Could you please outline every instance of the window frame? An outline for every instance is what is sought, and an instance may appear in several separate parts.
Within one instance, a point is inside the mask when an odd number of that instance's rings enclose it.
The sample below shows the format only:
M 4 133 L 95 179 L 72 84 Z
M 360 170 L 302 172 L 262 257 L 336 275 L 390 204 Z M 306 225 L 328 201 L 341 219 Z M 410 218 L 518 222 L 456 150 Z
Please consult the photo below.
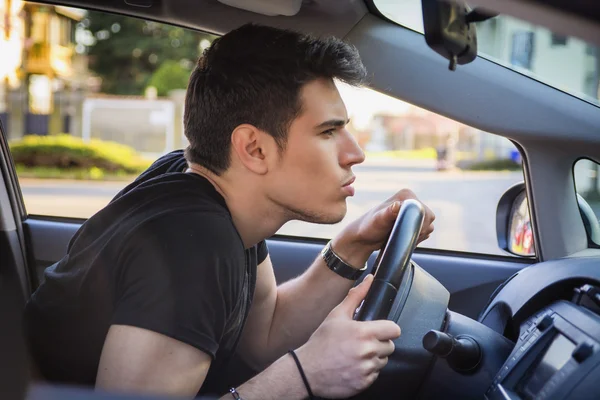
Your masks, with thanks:
M 598 167 L 597 171 L 596 182 L 598 186 L 598 189 L 600 189 L 600 162 L 599 162 L 588 156 L 581 156 L 574 161 L 571 170 L 572 175 L 573 179 L 573 188 L 577 196 L 582 198 L 589 205 L 595 216 L 600 223 L 600 215 L 596 214 L 595 210 L 591 207 L 590 203 L 586 197 L 577 190 L 577 180 L 575 170 L 577 166 L 577 163 L 583 160 L 588 161 L 592 163 Z M 582 221 L 586 231 L 586 235 L 588 243 L 588 248 L 593 249 L 600 249 L 600 242 L 595 242 L 591 236 L 591 234 L 588 229 L 588 226 L 584 218 L 584 211 L 580 210 Z M 600 194 L 600 190 L 598 190 L 599 195 Z
M 86 220 L 85 218 L 80 218 L 69 216 L 60 216 L 33 214 L 28 214 L 26 208 L 24 199 L 14 164 L 13 162 L 12 168 L 12 172 L 18 188 L 20 206 L 22 210 L 22 214 L 24 219 L 30 218 L 53 221 L 78 222 L 82 222 Z M 419 247 L 419 251 L 443 254 L 455 254 L 468 255 L 476 257 L 487 257 L 514 260 L 529 260 L 530 257 L 519 256 L 506 254 L 495 254 L 469 251 L 454 249 Z M 328 240 L 327 238 L 317 237 L 277 234 L 276 237 L 287 238 L 296 240 L 315 241 L 324 241 Z M 524 152 L 520 151 L 524 164 L 525 164 Z M 132 16 L 126 16 L 132 18 L 145 19 Z M 168 24 L 172 26 L 178 26 L 173 24 Z M 526 180 L 524 175 L 522 180 Z M 385 200 L 382 197 L 381 201 Z M 373 3 L 371 0 L 369 3 Z M 167 24 L 165 22 L 160 23 Z

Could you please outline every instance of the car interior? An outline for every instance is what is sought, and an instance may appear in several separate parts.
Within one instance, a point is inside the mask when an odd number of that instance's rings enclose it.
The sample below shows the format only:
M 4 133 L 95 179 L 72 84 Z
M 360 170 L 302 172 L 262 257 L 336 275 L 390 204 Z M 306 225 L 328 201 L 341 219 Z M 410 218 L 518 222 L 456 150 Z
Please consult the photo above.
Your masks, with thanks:
M 374 385 L 354 398 L 483 399 L 600 399 L 600 245 L 600 225 L 589 205 L 575 190 L 573 167 L 578 160 L 587 159 L 600 163 L 600 106 L 478 55 L 476 33 L 469 18 L 490 19 L 499 13 L 512 15 L 600 46 L 600 7 L 589 2 L 561 1 L 481 1 L 448 3 L 436 0 L 422 0 L 425 34 L 397 24 L 371 0 L 326 1 L 322 0 L 63 0 L 44 3 L 117 13 L 221 35 L 247 22 L 252 22 L 341 38 L 357 47 L 370 76 L 370 88 L 476 128 L 508 138 L 518 148 L 523 161 L 524 181 L 510 188 L 497 201 L 496 227 L 498 245 L 507 255 L 500 256 L 415 247 L 424 212 L 417 202 L 404 203 L 386 246 L 368 260 L 376 279 L 357 318 L 365 320 L 385 318 L 398 322 L 403 334 L 395 342 L 396 350 Z M 37 375 L 20 333 L 21 313 L 25 302 L 39 282 L 43 269 L 64 257 L 67 245 L 83 221 L 79 219 L 28 215 L 6 136 L 3 129 L 0 136 L 0 334 L 0 396 L 7 399 L 115 399 L 144 398 L 127 395 L 93 393 L 90 389 L 56 386 Z M 300 275 L 319 253 L 326 240 L 278 235 L 267 240 L 278 283 Z M 529 206 L 534 255 L 516 257 L 509 254 L 515 214 L 523 203 Z M 241 367 L 239 375 L 240 382 L 258 372 Z

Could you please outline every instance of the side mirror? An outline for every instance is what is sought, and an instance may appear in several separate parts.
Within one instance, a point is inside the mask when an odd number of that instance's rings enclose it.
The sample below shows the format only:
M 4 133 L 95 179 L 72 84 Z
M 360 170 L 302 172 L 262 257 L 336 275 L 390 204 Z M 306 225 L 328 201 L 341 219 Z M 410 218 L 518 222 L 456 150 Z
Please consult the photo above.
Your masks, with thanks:
M 524 183 L 522 182 L 514 185 L 503 194 L 498 204 L 496 216 L 496 222 L 497 238 L 499 247 L 508 253 L 524 257 L 531 257 L 535 255 L 534 239 L 525 187 Z
M 535 255 L 534 238 L 529 209 L 524 183 L 521 182 L 514 185 L 503 194 L 498 204 L 496 218 L 496 227 L 498 244 L 501 249 L 511 254 L 524 257 L 531 257 Z M 581 195 L 577 194 L 579 208 L 589 241 L 596 244 L 600 242 L 600 224 L 592 208 Z

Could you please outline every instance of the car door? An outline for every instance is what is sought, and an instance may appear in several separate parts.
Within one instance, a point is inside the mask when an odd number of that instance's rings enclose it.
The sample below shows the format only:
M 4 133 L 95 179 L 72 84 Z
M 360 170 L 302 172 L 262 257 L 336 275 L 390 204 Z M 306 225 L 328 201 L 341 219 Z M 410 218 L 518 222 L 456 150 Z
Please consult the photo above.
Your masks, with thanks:
M 530 264 L 532 260 L 494 254 L 481 254 L 444 249 L 427 248 L 425 241 L 414 253 L 413 260 L 442 283 L 451 293 L 450 308 L 475 319 L 496 287 L 520 269 Z M 44 269 L 64 256 L 69 242 L 77 230 L 86 219 L 65 215 L 61 216 L 53 215 L 27 214 L 23 222 L 27 258 L 32 269 L 33 287 L 39 283 Z M 296 235 L 276 235 L 267 241 L 277 280 L 280 283 L 299 275 L 310 265 L 331 236 L 325 234 L 320 237 L 300 236 L 300 232 Z M 22 188 L 23 195 L 15 192 L 15 196 L 25 208 L 25 200 L 29 195 L 34 203 L 36 198 L 52 197 L 48 204 L 60 204 L 60 202 L 85 202 L 86 197 L 93 197 L 94 192 L 108 189 L 79 182 L 53 182 L 49 184 L 31 179 L 23 179 Z M 18 175 L 12 167 L 7 172 L 18 180 Z M 437 211 L 437 221 L 442 219 L 446 216 Z M 376 256 L 376 252 L 369 261 L 372 266 Z M 74 200 L 69 197 L 77 196 L 73 194 L 78 192 L 80 197 Z M 316 226 L 314 231 L 303 234 L 320 233 Z M 357 169 L 357 176 L 360 180 L 361 169 Z M 35 206 L 47 207 L 47 203 Z M 462 228 L 457 224 L 457 231 Z M 6 140 L 3 132 L 2 140 Z
M 357 90 L 340 85 L 339 90 L 354 121 L 349 127 L 367 154 L 367 162 L 355 167 L 357 195 L 348 201 L 348 215 L 340 224 L 324 226 L 293 221 L 267 241 L 278 282 L 283 282 L 302 273 L 318 255 L 325 243 L 339 232 L 346 224 L 404 187 L 412 189 L 437 215 L 436 230 L 430 239 L 422 243 L 414 253 L 413 260 L 440 281 L 451 293 L 450 308 L 475 319 L 497 286 L 517 271 L 535 261 L 535 257 L 522 258 L 507 254 L 498 247 L 496 236 L 496 205 L 502 193 L 515 183 L 523 180 L 522 171 L 471 171 L 472 161 L 490 150 L 492 159 L 505 159 L 518 153 L 510 142 L 368 89 Z M 185 146 L 185 138 L 178 122 L 183 108 L 183 91 L 179 85 L 171 88 L 137 86 L 125 95 L 119 94 L 125 84 L 97 66 L 90 74 L 102 77 L 104 85 L 94 89 L 105 93 L 100 97 L 65 86 L 51 97 L 54 107 L 50 107 L 43 119 L 37 113 L 33 124 L 33 110 L 15 110 L 8 131 L 3 131 L 1 139 L 13 156 L 2 164 L 4 174 L 17 184 L 6 188 L 22 212 L 22 228 L 28 271 L 33 289 L 43 279 L 42 270 L 64 257 L 69 242 L 84 221 L 110 201 L 113 196 L 135 177 L 135 173 L 115 174 L 94 166 L 72 170 L 33 166 L 24 148 L 54 148 L 60 140 L 69 158 L 69 146 L 106 146 L 112 149 L 110 142 L 129 145 L 124 154 L 144 154 L 148 162 L 168 151 Z M 204 49 L 214 37 L 155 22 L 136 21 L 138 32 L 125 23 L 134 19 L 95 12 L 69 18 L 80 18 L 76 26 L 96 38 L 96 43 L 87 45 L 86 54 L 94 57 L 94 51 L 106 51 L 106 45 L 117 46 L 140 43 L 147 31 L 164 30 L 181 42 L 195 40 Z M 152 73 L 164 68 L 171 71 L 188 68 L 183 59 L 175 65 L 144 49 L 133 46 L 129 56 L 133 61 L 122 68 L 135 68 L 135 59 L 145 57 L 157 64 Z M 361 112 L 365 103 L 379 105 L 380 109 L 373 109 L 367 122 Z M 60 128 L 56 131 L 56 110 L 66 98 L 69 106 L 59 109 Z M 23 139 L 24 133 L 39 133 L 28 144 Z M 120 35 L 130 35 L 128 42 L 110 42 Z M 50 13 L 62 21 L 61 13 L 48 6 Z M 38 131 L 26 132 L 20 122 L 28 122 L 25 126 Z M 38 107 L 43 108 L 43 99 L 51 95 L 42 94 Z M 477 142 L 481 154 L 473 154 Z M 371 266 L 375 259 L 375 253 L 370 260 Z M 112 86 L 105 83 L 113 78 Z

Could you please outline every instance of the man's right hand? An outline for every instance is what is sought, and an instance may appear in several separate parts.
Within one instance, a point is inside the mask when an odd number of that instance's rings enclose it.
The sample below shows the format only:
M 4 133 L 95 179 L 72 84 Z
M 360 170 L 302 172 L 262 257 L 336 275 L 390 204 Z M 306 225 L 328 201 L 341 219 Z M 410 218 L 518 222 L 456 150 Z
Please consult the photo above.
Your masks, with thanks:
M 354 321 L 353 315 L 366 295 L 373 280 L 373 275 L 368 275 L 361 284 L 350 290 L 347 296 L 328 316 L 310 338 L 308 342 L 296 351 L 314 395 L 329 398 L 347 398 L 368 388 L 377 378 L 381 369 L 387 364 L 388 356 L 393 353 L 395 347 L 392 340 L 398 338 L 401 332 L 400 327 L 394 322 L 388 320 L 368 321 Z

